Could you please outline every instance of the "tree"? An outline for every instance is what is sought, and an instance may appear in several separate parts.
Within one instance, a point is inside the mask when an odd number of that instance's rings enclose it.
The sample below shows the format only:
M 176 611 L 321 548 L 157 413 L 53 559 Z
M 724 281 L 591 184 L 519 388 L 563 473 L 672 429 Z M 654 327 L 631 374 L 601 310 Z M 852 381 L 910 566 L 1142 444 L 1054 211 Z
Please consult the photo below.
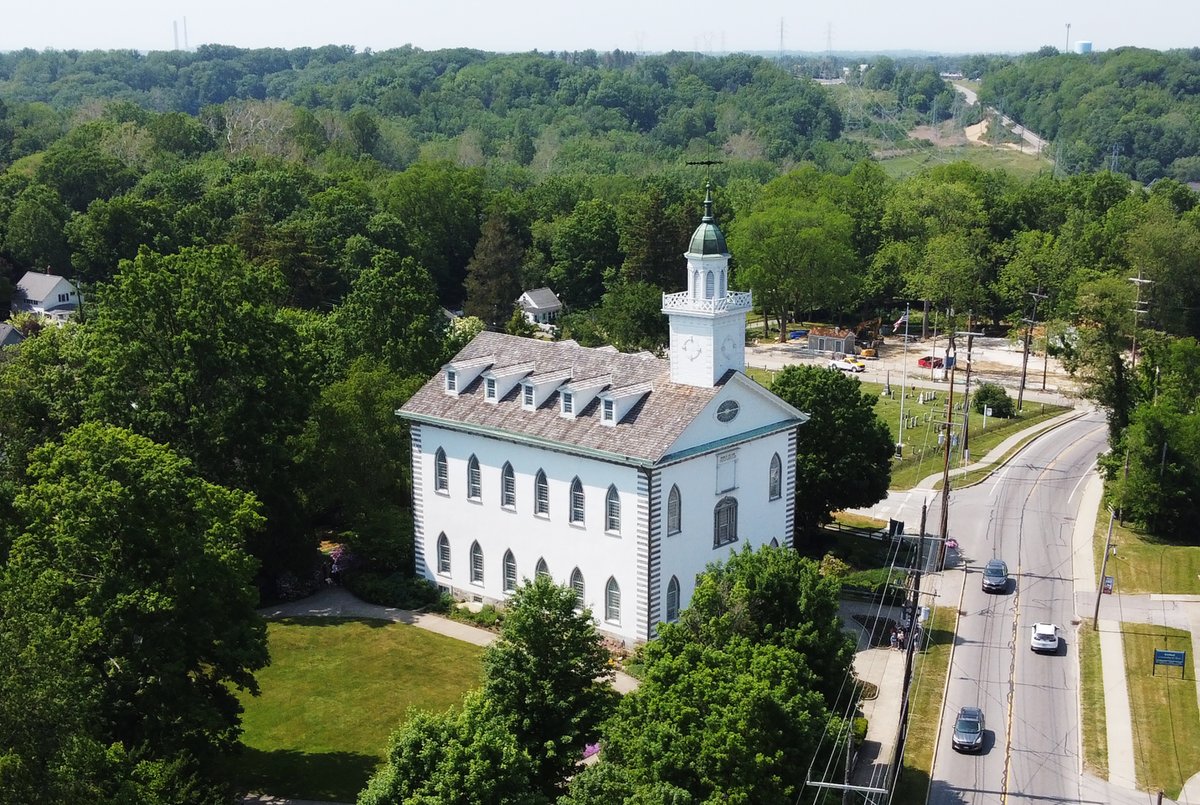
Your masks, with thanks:
M 301 374 L 298 334 L 279 319 L 277 302 L 283 291 L 278 273 L 248 265 L 235 248 L 221 246 L 208 249 L 188 248 L 166 257 L 144 249 L 134 260 L 125 262 L 110 284 L 96 288 L 85 335 L 85 378 L 89 385 L 84 417 L 123 426 L 174 449 L 193 461 L 201 475 L 213 483 L 254 492 L 267 509 L 269 529 L 266 542 L 254 546 L 269 571 L 298 559 L 298 531 L 289 519 L 296 512 L 286 439 L 301 429 L 311 400 L 310 380 Z
M 49 443 L 32 452 L 28 487 L 15 498 L 20 525 L 0 581 L 0 724 L 0 778 L 28 787 L 30 802 L 70 801 L 73 793 L 96 792 L 95 801 L 115 801 L 151 769 L 137 761 L 154 761 L 169 779 L 161 801 L 220 801 L 214 761 L 238 740 L 240 707 L 232 689 L 258 690 L 252 672 L 268 663 L 264 625 L 254 611 L 258 595 L 250 583 L 255 563 L 243 550 L 245 536 L 263 523 L 253 496 L 200 480 L 190 463 L 163 446 L 125 430 L 89 422 L 67 433 L 61 444 Z M 115 772 L 131 779 L 110 779 Z
M 772 392 L 807 414 L 810 418 L 798 428 L 796 502 L 797 535 L 813 531 L 837 509 L 872 505 L 887 494 L 893 448 L 889 430 L 874 412 L 874 399 L 862 391 L 858 380 L 820 366 L 788 366 L 777 375 L 771 386 Z
M 615 801 L 688 805 L 704 802 L 794 803 L 823 731 L 833 717 L 829 709 L 853 658 L 853 647 L 839 627 L 837 582 L 821 577 L 815 564 L 791 551 L 766 547 L 734 553 L 727 564 L 710 566 L 697 580 L 696 594 L 678 624 L 659 624 L 659 638 L 643 649 L 645 671 L 639 689 L 625 696 L 604 731 L 602 763 L 578 773 L 564 802 L 568 805 L 597 805 Z
M 29 184 L 17 197 L 5 229 L 3 246 L 15 262 L 28 268 L 51 269 L 61 272 L 70 269 L 69 255 L 64 229 L 70 213 L 52 189 L 41 184 Z
M 1115 446 L 1128 423 L 1137 400 L 1137 393 L 1126 353 L 1131 345 L 1133 318 L 1130 314 L 1134 301 L 1134 290 L 1131 284 L 1116 277 L 1104 277 L 1081 286 L 1077 295 L 1077 326 L 1075 338 L 1064 358 L 1065 367 L 1081 380 L 1085 396 L 1107 410 L 1110 441 Z
M 361 356 L 371 356 L 380 360 L 393 371 L 403 376 L 432 374 L 442 357 L 442 341 L 447 324 L 437 301 L 436 292 L 430 275 L 414 260 L 384 249 L 375 255 L 370 266 L 357 277 L 345 299 L 333 312 L 334 327 L 345 366 Z
M 473 256 L 467 266 L 465 314 L 480 317 L 489 327 L 500 328 L 509 320 L 515 302 L 522 292 L 521 263 L 526 249 L 518 234 L 515 221 L 505 213 L 493 212 L 485 221 Z
M 668 321 L 662 314 L 662 293 L 658 287 L 645 282 L 618 281 L 605 292 L 600 307 L 592 311 L 595 325 L 606 341 L 624 353 L 642 350 L 660 352 L 668 342 Z
M 759 206 L 745 219 L 737 222 L 730 234 L 731 247 L 739 262 L 739 281 L 748 284 L 765 312 L 775 312 L 780 321 L 779 341 L 786 341 L 786 323 L 789 311 L 807 312 L 824 306 L 838 309 L 856 295 L 851 287 L 855 282 L 855 255 L 851 244 L 852 229 L 849 217 L 824 199 L 815 201 L 777 198 Z
M 293 441 L 293 451 L 299 466 L 306 507 L 312 515 L 323 515 L 351 533 L 349 540 L 353 552 L 379 570 L 412 570 L 411 533 L 405 511 L 408 506 L 411 468 L 408 428 L 394 413 L 422 384 L 424 377 L 401 379 L 384 366 L 368 358 L 360 358 L 350 368 L 345 378 L 324 388 L 302 432 Z
M 545 805 L 551 802 L 530 789 L 534 763 L 485 696 L 477 692 L 468 696 L 461 711 L 435 715 L 419 712 L 391 736 L 386 764 L 374 775 L 358 798 L 358 805 L 404 805 L 420 803 L 434 805 Z
M 1000 418 L 1009 418 L 1013 416 L 1015 408 L 1012 400 L 1005 389 L 998 384 L 985 382 L 980 384 L 971 396 L 972 409 L 978 413 L 983 414 L 986 409 L 991 409 L 991 415 Z
M 548 274 L 551 286 L 567 307 L 585 308 L 594 305 L 602 296 L 605 269 L 616 269 L 624 261 L 621 252 L 614 208 L 600 199 L 580 202 L 569 216 L 562 221 L 555 233 L 552 248 L 553 263 Z
M 574 590 L 557 585 L 544 575 L 521 584 L 508 602 L 500 639 L 485 650 L 483 694 L 504 718 L 517 743 L 532 759 L 531 787 L 551 799 L 559 794 L 581 761 L 584 747 L 598 738 L 600 725 L 610 713 L 618 696 L 611 686 L 612 673 L 608 654 L 595 629 L 590 610 L 580 610 Z

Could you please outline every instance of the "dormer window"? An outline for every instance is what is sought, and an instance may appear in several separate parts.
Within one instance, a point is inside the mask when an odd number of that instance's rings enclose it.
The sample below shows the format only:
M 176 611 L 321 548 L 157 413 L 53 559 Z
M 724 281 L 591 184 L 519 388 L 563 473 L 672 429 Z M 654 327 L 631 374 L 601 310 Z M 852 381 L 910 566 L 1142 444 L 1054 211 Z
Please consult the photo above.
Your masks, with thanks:
M 562 414 L 567 415 L 573 414 L 573 394 L 569 392 L 563 392 L 561 395 L 561 410 Z
M 615 424 L 615 410 L 614 401 L 611 399 L 603 399 L 602 420 L 604 423 Z
M 487 378 L 485 382 L 485 398 L 491 401 L 495 401 L 497 397 L 496 388 L 496 382 L 494 378 Z
M 453 370 L 446 370 L 446 391 L 451 392 L 457 392 L 457 373 Z
M 534 386 L 531 384 L 525 384 L 523 387 L 523 406 L 527 409 L 533 409 L 535 406 L 534 391 Z

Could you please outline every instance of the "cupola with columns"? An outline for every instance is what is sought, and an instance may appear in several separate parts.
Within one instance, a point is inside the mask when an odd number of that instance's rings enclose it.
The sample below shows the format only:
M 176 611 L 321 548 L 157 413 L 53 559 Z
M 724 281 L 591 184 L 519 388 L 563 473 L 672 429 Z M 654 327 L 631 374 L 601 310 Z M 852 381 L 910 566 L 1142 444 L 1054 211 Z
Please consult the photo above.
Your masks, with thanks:
M 669 317 L 670 343 L 669 354 L 671 382 L 710 388 L 731 369 L 744 371 L 746 316 L 752 306 L 751 293 L 728 290 L 729 254 L 724 237 L 713 216 L 711 186 L 707 186 L 702 221 L 693 234 L 685 258 L 687 262 L 687 291 L 663 295 L 663 313 Z

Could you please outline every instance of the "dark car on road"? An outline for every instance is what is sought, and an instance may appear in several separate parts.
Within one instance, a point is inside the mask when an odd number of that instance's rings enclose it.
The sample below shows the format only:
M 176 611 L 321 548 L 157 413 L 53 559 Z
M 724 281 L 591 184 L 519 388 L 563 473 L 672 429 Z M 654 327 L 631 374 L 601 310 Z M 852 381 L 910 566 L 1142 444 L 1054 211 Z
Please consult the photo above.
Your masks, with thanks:
M 982 588 L 984 592 L 1003 592 L 1007 590 L 1009 576 L 1008 567 L 1004 561 L 994 559 L 989 561 L 985 566 L 983 571 Z
M 983 745 L 985 723 L 983 711 L 977 707 L 962 707 L 956 719 L 952 736 L 952 745 L 955 750 L 966 752 L 981 752 Z

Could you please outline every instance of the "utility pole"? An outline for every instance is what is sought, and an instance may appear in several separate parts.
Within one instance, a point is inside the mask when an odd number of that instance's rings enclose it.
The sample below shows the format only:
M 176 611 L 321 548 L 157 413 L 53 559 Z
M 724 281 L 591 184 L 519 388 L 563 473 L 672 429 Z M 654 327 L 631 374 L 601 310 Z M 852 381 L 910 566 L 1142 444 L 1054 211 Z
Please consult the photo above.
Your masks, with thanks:
M 940 521 L 940 538 L 937 567 L 944 565 L 945 544 L 948 534 L 949 500 L 950 486 L 950 462 L 953 420 L 954 376 L 956 370 L 957 360 L 951 366 L 946 408 L 946 412 L 942 496 L 942 503 Z M 953 331 L 948 337 L 948 345 L 946 351 L 948 361 L 951 350 L 956 352 Z
M 902 457 L 903 451 L 905 423 L 904 413 L 905 399 L 907 391 L 907 353 L 909 337 L 909 328 L 910 306 L 906 302 L 904 343 L 902 365 L 902 382 L 900 408 L 900 417 L 898 437 L 895 447 L 895 453 L 898 458 Z
M 1137 277 L 1132 277 L 1128 278 L 1131 282 L 1135 283 L 1137 290 L 1135 301 L 1135 306 L 1132 310 L 1134 322 L 1132 337 L 1131 360 L 1131 372 L 1136 370 L 1137 356 L 1137 336 L 1138 320 L 1141 314 L 1148 313 L 1148 303 L 1141 302 L 1141 294 L 1143 285 L 1153 284 L 1153 281 L 1142 277 L 1141 269 L 1139 269 L 1139 273 Z
M 969 461 L 969 432 L 970 386 L 972 365 L 971 361 L 973 338 L 978 335 L 982 337 L 983 333 L 972 332 L 973 322 L 973 314 L 969 314 L 968 321 L 968 331 L 956 333 L 956 336 L 967 336 L 967 362 L 963 409 L 963 420 L 962 455 L 964 463 Z
M 1025 389 L 1027 376 L 1027 367 L 1030 348 L 1030 342 L 1033 326 L 1036 322 L 1037 307 L 1040 300 L 1046 298 L 1046 295 L 1040 293 L 1040 284 L 1037 292 L 1028 292 L 1034 301 L 1033 310 L 1033 318 L 1023 320 L 1026 325 L 1024 343 L 1021 380 L 1018 391 L 1017 410 L 1021 411 L 1023 407 L 1023 393 Z
M 1103 593 L 1107 561 L 1110 552 L 1114 521 L 1115 517 L 1115 512 L 1110 506 L 1110 521 L 1108 527 L 1105 547 L 1103 556 L 1099 587 L 1094 611 L 1093 626 L 1094 631 L 1098 631 L 1098 619 L 1101 597 Z

